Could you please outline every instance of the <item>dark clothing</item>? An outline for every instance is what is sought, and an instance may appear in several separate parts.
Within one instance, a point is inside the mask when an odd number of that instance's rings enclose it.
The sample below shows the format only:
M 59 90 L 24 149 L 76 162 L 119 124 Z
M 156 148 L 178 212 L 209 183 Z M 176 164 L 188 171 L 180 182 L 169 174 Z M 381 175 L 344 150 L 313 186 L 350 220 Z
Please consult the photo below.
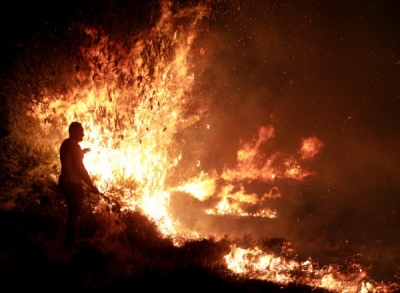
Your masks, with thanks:
M 68 208 L 68 216 L 66 224 L 66 230 L 63 248 L 67 250 L 71 249 L 74 243 L 77 226 L 79 217 L 81 214 L 83 203 L 84 196 L 84 192 L 82 184 L 76 183 L 72 183 L 64 182 L 60 181 L 60 188 L 67 202 Z
M 90 188 L 90 191 L 97 194 L 99 191 L 96 186 L 94 186 L 88 172 L 83 163 L 83 155 L 91 149 L 84 149 L 82 150 L 79 144 L 85 135 L 82 126 L 83 125 L 76 121 L 70 124 L 68 129 L 69 137 L 63 141 L 60 147 L 61 175 L 60 173 L 59 183 L 60 188 L 67 202 L 68 208 L 68 216 L 63 249 L 70 250 L 74 243 L 76 229 L 78 225 L 78 221 L 82 211 L 83 199 L 84 193 L 82 185 L 84 181 Z
M 70 250 L 74 244 L 75 234 L 77 228 L 79 217 L 82 211 L 83 200 L 84 196 L 83 183 L 84 182 L 89 186 L 91 192 L 98 194 L 99 190 L 94 186 L 90 177 L 84 165 L 83 160 L 84 154 L 91 149 L 82 150 L 79 144 L 82 140 L 84 136 L 84 131 L 82 125 L 78 122 L 72 122 L 69 127 L 69 137 L 63 141 L 60 147 L 60 151 L 61 171 L 59 179 L 59 184 L 61 191 L 65 197 L 68 207 L 68 217 L 66 225 L 66 231 L 64 245 L 63 249 Z
M 83 152 L 80 146 L 77 142 L 70 138 L 63 140 L 60 149 L 60 154 L 61 168 L 60 181 L 72 183 L 82 183 L 82 170 L 86 171 L 83 165 Z
M 68 138 L 62 142 L 60 149 L 61 173 L 59 179 L 59 183 L 60 189 L 66 200 L 68 208 L 68 216 L 66 224 L 66 230 L 63 248 L 67 250 L 71 249 L 74 243 L 79 217 L 81 214 L 84 196 L 83 183 L 83 178 L 89 177 L 83 163 L 83 152 L 79 144 L 75 140 Z
M 84 195 L 84 192 L 82 184 L 66 183 L 59 182 L 61 183 L 60 184 L 61 191 L 65 196 L 67 203 L 70 208 L 69 209 L 69 213 L 75 214 L 79 216 L 81 215 L 82 208 Z

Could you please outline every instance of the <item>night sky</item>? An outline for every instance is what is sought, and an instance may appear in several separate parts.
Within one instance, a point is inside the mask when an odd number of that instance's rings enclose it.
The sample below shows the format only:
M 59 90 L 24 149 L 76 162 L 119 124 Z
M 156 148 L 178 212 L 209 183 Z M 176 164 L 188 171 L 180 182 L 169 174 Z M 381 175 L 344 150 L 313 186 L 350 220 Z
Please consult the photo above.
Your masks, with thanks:
M 225 228 L 236 228 L 238 233 L 254 229 L 260 235 L 283 237 L 304 247 L 322 236 L 330 245 L 345 248 L 336 257 L 361 254 L 375 262 L 375 269 L 399 270 L 400 224 L 400 148 L 400 55 L 399 22 L 400 4 L 394 1 L 286 1 L 273 3 L 266 1 L 233 1 L 211 23 L 211 33 L 199 41 L 206 49 L 205 59 L 197 65 L 204 72 L 200 82 L 201 94 L 215 101 L 209 117 L 203 124 L 211 123 L 211 130 L 202 132 L 202 147 L 205 152 L 202 162 L 210 167 L 234 165 L 237 151 L 243 142 L 257 137 L 257 130 L 262 125 L 274 125 L 276 136 L 265 149 L 266 154 L 278 151 L 293 155 L 300 147 L 302 138 L 316 135 L 324 144 L 323 150 L 305 165 L 317 174 L 300 183 L 277 182 L 283 198 L 270 204 L 278 209 L 277 221 L 249 224 L 238 223 L 226 224 Z M 319 254 L 312 247 L 308 252 Z M 213 225 L 221 222 L 216 220 Z
M 217 129 L 210 142 L 238 144 L 239 139 L 249 139 L 257 135 L 257 130 L 260 125 L 272 124 L 277 129 L 273 147 L 289 152 L 298 150 L 302 137 L 317 136 L 326 146 L 312 166 L 318 171 L 318 180 L 326 186 L 326 192 L 330 189 L 336 189 L 348 194 L 348 201 L 357 201 L 358 206 L 370 209 L 377 208 L 375 201 L 380 200 L 391 205 L 390 209 L 395 215 L 398 205 L 399 145 L 400 75 L 400 64 L 397 13 L 399 9 L 394 3 L 338 1 L 334 4 L 322 1 L 317 4 L 305 1 L 300 4 L 282 4 L 276 5 L 251 1 L 242 5 L 236 4 L 215 21 L 215 27 L 207 42 L 212 49 L 206 64 L 210 64 L 203 75 L 206 85 L 207 79 L 216 81 L 212 87 L 204 90 L 204 94 L 209 94 L 215 98 L 215 116 L 210 115 L 210 120 L 215 119 Z M 222 142 L 217 140 L 223 136 Z M 225 155 L 231 157 L 231 152 Z
M 211 109 L 206 117 L 200 121 L 195 143 L 201 150 L 202 167 L 209 170 L 235 164 L 236 154 L 241 142 L 253 139 L 262 125 L 274 125 L 276 135 L 266 149 L 266 153 L 278 150 L 289 154 L 298 152 L 303 137 L 317 136 L 324 144 L 323 149 L 306 167 L 317 173 L 300 184 L 281 182 L 279 186 L 283 194 L 282 199 L 275 204 L 280 216 L 278 220 L 258 224 L 252 228 L 262 236 L 283 237 L 295 243 L 308 243 L 322 235 L 333 245 L 347 243 L 350 254 L 362 253 L 374 263 L 385 264 L 389 277 L 400 268 L 399 248 L 400 244 L 400 68 L 400 1 L 262 1 L 226 1 L 213 5 L 213 16 L 207 24 L 208 30 L 200 33 L 196 45 L 206 52 L 193 69 L 197 75 L 196 94 L 198 99 L 205 98 L 213 101 Z M 51 25 L 52 21 L 60 23 L 68 11 L 67 7 L 28 4 L 23 7 L 14 2 L 8 10 L 2 9 L 2 29 L 3 38 L 10 44 L 31 34 L 36 26 Z M 9 51 L 7 44 L 3 49 L 3 58 Z M 207 124 L 211 125 L 210 130 L 204 130 Z

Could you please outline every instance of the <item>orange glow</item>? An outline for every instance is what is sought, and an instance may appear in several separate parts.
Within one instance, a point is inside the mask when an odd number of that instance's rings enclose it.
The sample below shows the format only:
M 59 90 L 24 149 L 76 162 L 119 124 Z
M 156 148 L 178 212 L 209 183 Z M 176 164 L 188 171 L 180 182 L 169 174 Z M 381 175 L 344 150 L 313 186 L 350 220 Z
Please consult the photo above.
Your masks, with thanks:
M 208 9 L 201 5 L 172 13 L 171 2 L 162 1 L 162 15 L 155 26 L 146 35 L 142 35 L 132 48 L 124 51 L 122 45 L 110 40 L 104 33 L 95 28 L 83 28 L 90 40 L 102 36 L 94 45 L 81 49 L 89 65 L 92 84 L 83 83 L 56 97 L 42 93 L 46 97 L 42 103 L 32 104 L 33 113 L 41 122 L 43 129 L 54 136 L 54 152 L 58 152 L 60 140 L 67 137 L 67 125 L 76 120 L 82 122 L 86 134 L 81 146 L 91 148 L 91 152 L 86 154 L 84 160 L 88 170 L 101 192 L 119 199 L 125 209 L 134 210 L 139 209 L 155 223 L 163 235 L 176 241 L 201 237 L 199 231 L 192 231 L 183 235 L 179 229 L 180 223 L 171 219 L 169 210 L 171 192 L 182 192 L 203 202 L 210 201 L 212 206 L 204 210 L 205 214 L 245 217 L 265 217 L 273 219 L 278 217 L 276 210 L 269 208 L 268 201 L 282 197 L 276 184 L 277 180 L 301 180 L 315 174 L 301 167 L 302 159 L 310 159 L 322 149 L 323 143 L 315 137 L 303 139 L 300 154 L 292 155 L 279 152 L 265 153 L 262 147 L 275 137 L 275 128 L 270 125 L 260 127 L 256 138 L 249 142 L 245 142 L 237 152 L 236 163 L 233 167 L 224 167 L 220 175 L 214 170 L 207 172 L 203 170 L 192 178 L 185 178 L 185 174 L 181 175 L 178 187 L 166 184 L 168 177 L 181 162 L 183 145 L 176 139 L 176 133 L 194 125 L 208 109 L 204 106 L 193 113 L 187 109 L 196 76 L 190 71 L 189 56 L 202 19 L 207 16 Z M 342 292 L 377 292 L 377 288 L 367 281 L 365 273 L 361 270 L 357 275 L 345 276 L 332 267 L 318 269 L 310 262 L 301 263 L 265 253 L 258 248 L 248 249 L 232 247 L 231 253 L 225 256 L 228 268 L 234 272 L 254 278 L 282 283 L 297 282 Z M 246 190 L 246 184 L 253 181 L 263 182 L 263 190 L 258 194 Z M 116 66 L 99 72 L 98 63 Z M 114 48 L 119 52 L 118 56 L 106 48 Z M 86 77 L 78 73 L 77 79 L 84 81 Z M 196 166 L 200 169 L 201 163 L 197 162 Z M 48 121 L 58 121 L 51 125 Z M 97 64 L 92 60 L 95 55 Z M 53 129 L 57 126 L 64 129 Z M 204 54 L 203 48 L 199 51 Z
M 289 283 L 305 283 L 313 287 L 322 288 L 336 292 L 347 292 L 352 293 L 361 292 L 365 293 L 370 292 L 390 292 L 387 287 L 375 285 L 368 281 L 367 277 L 364 271 L 360 269 L 354 273 L 348 274 L 341 273 L 338 268 L 331 266 L 319 268 L 310 260 L 303 262 L 299 262 L 292 260 L 287 260 L 284 258 L 265 253 L 257 247 L 250 249 L 245 249 L 231 245 L 231 252 L 225 258 L 229 269 L 239 274 L 245 275 L 252 278 L 271 281 L 285 285 Z
M 318 154 L 323 146 L 323 144 L 318 138 L 314 137 L 309 137 L 311 138 L 306 138 L 302 140 L 302 146 L 299 153 L 300 153 L 301 157 L 301 158 L 306 159 L 314 157 L 317 153 Z
M 216 188 L 216 184 L 215 180 L 217 180 L 213 177 L 209 177 L 207 173 L 206 175 L 204 172 L 200 172 L 200 174 L 196 177 L 189 180 L 185 183 L 177 188 L 178 191 L 184 191 L 192 195 L 196 198 L 202 201 L 206 200 L 208 198 L 214 194 Z M 216 174 L 214 171 L 214 176 L 216 176 Z
M 73 121 L 77 120 L 83 124 L 85 131 L 84 142 L 81 143 L 82 148 L 91 148 L 91 152 L 85 154 L 84 162 L 99 189 L 110 196 L 117 196 L 124 205 L 123 209 L 134 209 L 139 208 L 156 223 L 165 236 L 176 236 L 176 227 L 169 215 L 170 190 L 165 184 L 166 177 L 180 161 L 182 156 L 178 149 L 174 149 L 175 142 L 174 135 L 179 129 L 183 129 L 197 122 L 203 109 L 199 109 L 193 116 L 186 115 L 188 101 L 195 76 L 189 72 L 188 55 L 197 32 L 197 25 L 208 13 L 206 7 L 200 5 L 180 11 L 172 15 L 171 8 L 172 2 L 162 1 L 162 15 L 153 29 L 135 43 L 134 47 L 127 50 L 120 44 L 110 40 L 101 30 L 94 28 L 83 28 L 89 40 L 93 39 L 92 45 L 81 49 L 90 67 L 91 84 L 80 83 L 76 88 L 70 88 L 68 94 L 61 94 L 57 97 L 47 96 L 42 104 L 33 105 L 34 115 L 42 121 L 42 127 L 50 132 L 54 131 L 48 121 L 58 121 L 64 128 L 58 137 L 63 138 L 67 137 L 67 126 Z M 85 76 L 78 74 L 77 79 L 85 80 Z M 55 142 L 54 146 L 56 152 L 60 143 Z M 105 69 L 100 71 L 98 64 L 102 64 Z M 182 19 L 188 27 L 181 27 Z
M 267 208 L 259 209 L 254 212 L 247 212 L 248 208 L 253 206 L 260 202 L 260 200 L 256 194 L 246 194 L 242 186 L 238 192 L 233 192 L 234 185 L 226 185 L 222 190 L 220 194 L 218 194 L 219 201 L 215 207 L 211 208 L 206 211 L 207 214 L 230 215 L 246 217 L 251 216 L 263 217 L 276 218 L 276 211 Z

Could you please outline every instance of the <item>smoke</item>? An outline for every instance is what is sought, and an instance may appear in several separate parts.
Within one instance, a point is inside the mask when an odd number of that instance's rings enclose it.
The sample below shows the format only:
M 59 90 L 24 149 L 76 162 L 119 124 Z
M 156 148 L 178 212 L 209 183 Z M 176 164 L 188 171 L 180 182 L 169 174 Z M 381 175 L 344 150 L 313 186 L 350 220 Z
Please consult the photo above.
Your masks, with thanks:
M 400 188 L 398 182 L 400 157 L 397 151 L 400 103 L 399 96 L 398 47 L 395 40 L 396 22 L 391 4 L 377 4 L 310 2 L 299 5 L 287 2 L 276 4 L 259 1 L 230 1 L 229 5 L 212 8 L 217 16 L 212 20 L 207 31 L 196 40 L 198 48 L 204 48 L 204 53 L 194 66 L 198 99 L 209 99 L 214 102 L 207 116 L 200 121 L 195 131 L 193 148 L 199 151 L 193 156 L 202 163 L 200 169 L 207 171 L 215 169 L 221 174 L 224 168 L 234 167 L 237 163 L 237 153 L 243 144 L 255 138 L 260 126 L 273 125 L 276 135 L 266 143 L 262 150 L 267 157 L 277 151 L 287 154 L 297 154 L 304 139 L 316 136 L 323 144 L 321 151 L 309 160 L 300 161 L 303 166 L 316 174 L 301 181 L 282 180 L 274 182 L 283 197 L 268 202 L 278 213 L 277 219 L 240 218 L 197 215 L 191 217 L 191 224 L 203 231 L 240 235 L 248 233 L 256 236 L 283 237 L 302 246 L 297 248 L 309 252 L 316 249 L 315 244 L 318 238 L 328 250 L 338 246 L 349 254 L 365 253 L 376 262 L 386 249 L 397 251 L 399 233 L 399 198 Z M 265 184 L 250 182 L 245 187 L 261 195 L 267 188 Z M 399 258 L 393 254 L 385 257 L 390 262 Z M 187 206 L 202 206 L 195 199 L 193 203 L 186 202 Z

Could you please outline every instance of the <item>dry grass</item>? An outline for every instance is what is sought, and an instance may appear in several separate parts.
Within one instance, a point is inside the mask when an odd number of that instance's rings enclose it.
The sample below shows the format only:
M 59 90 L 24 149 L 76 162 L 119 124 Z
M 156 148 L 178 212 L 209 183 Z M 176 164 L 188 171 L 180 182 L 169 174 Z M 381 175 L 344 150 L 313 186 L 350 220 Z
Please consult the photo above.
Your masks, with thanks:
M 2 235 L 0 242 L 0 274 L 3 280 L 2 285 L 15 290 L 38 290 L 42 292 L 56 291 L 61 292 L 101 292 L 137 290 L 151 292 L 162 290 L 172 290 L 176 292 L 204 292 L 205 290 L 239 292 L 317 292 L 308 287 L 291 285 L 283 288 L 273 283 L 245 279 L 231 273 L 226 267 L 222 257 L 229 252 L 229 240 L 218 241 L 211 239 L 190 241 L 179 247 L 175 247 L 170 240 L 161 238 L 155 225 L 145 217 L 137 212 L 124 213 L 124 222 L 117 214 L 108 212 L 106 208 L 98 204 L 94 213 L 94 206 L 88 201 L 80 223 L 76 249 L 71 252 L 62 252 L 61 246 L 66 216 L 66 208 L 60 195 L 54 187 L 38 193 L 16 188 L 7 194 L 2 193 L 1 200 L 0 220 Z

